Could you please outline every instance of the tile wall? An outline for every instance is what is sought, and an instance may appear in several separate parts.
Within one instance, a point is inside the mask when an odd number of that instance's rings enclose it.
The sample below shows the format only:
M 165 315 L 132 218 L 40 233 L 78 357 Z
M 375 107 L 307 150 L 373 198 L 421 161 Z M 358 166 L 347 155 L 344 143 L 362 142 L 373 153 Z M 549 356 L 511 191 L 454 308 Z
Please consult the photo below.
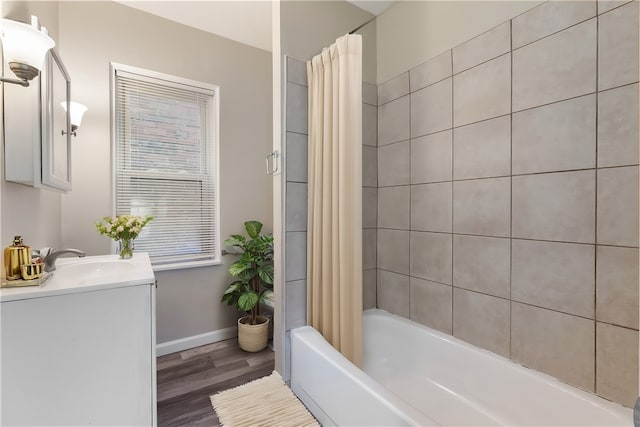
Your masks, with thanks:
M 286 130 L 284 155 L 285 165 L 285 241 L 285 327 L 286 333 L 294 328 L 306 325 L 306 283 L 307 266 L 306 251 L 307 211 L 308 123 L 307 119 L 308 103 L 308 93 L 306 63 L 288 56 L 286 66 Z
M 378 86 L 377 306 L 457 337 L 619 403 L 632 407 L 638 391 L 638 2 L 553 1 L 541 5 Z M 375 149 L 365 146 L 365 161 L 375 161 Z
M 377 130 L 378 110 L 377 87 L 373 84 L 364 82 L 362 90 L 363 106 L 362 113 L 363 173 L 362 205 L 363 215 L 362 219 L 363 237 L 363 309 L 376 308 L 376 286 L 377 276 L 376 272 L 377 260 L 377 229 L 378 214 L 377 206 L 378 200 L 378 177 L 377 158 L 378 154 L 377 145 L 378 134 Z

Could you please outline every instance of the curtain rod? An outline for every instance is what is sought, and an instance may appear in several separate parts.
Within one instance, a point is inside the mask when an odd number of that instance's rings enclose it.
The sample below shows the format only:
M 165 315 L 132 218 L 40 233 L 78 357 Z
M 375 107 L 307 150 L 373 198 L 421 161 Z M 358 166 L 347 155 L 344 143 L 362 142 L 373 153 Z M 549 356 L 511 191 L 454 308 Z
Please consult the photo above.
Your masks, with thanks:
M 378 16 L 374 16 L 367 21 L 354 29 L 347 34 L 353 34 L 357 31 L 361 29 L 365 26 L 374 21 L 377 17 Z

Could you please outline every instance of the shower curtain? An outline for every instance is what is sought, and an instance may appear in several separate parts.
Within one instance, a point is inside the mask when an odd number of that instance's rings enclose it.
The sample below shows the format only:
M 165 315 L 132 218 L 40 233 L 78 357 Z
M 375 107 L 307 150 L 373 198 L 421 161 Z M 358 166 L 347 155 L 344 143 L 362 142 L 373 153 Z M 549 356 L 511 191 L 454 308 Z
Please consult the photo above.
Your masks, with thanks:
M 320 332 L 332 345 L 357 366 L 362 364 L 362 42 L 361 35 L 348 35 L 342 37 L 307 63 L 309 95 L 309 129 L 307 271 L 307 311 L 308 323 Z

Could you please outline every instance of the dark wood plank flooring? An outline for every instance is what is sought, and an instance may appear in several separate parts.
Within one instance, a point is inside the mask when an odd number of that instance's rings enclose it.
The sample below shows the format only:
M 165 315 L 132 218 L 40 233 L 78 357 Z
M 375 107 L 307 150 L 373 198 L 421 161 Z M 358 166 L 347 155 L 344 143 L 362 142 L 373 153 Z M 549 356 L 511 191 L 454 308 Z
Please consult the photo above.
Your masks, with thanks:
M 219 426 L 219 421 L 211 405 L 209 397 L 217 392 L 231 388 L 270 374 L 274 369 L 274 352 L 269 348 L 257 353 L 248 353 L 239 349 L 236 338 L 227 340 L 163 356 L 157 359 L 157 395 L 158 427 L 187 426 Z

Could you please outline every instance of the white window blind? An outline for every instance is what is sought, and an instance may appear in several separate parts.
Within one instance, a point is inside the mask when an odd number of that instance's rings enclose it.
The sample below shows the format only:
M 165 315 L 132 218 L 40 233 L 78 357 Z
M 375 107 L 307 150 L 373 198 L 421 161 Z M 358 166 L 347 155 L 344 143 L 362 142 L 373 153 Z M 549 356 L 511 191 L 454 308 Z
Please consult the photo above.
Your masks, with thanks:
M 155 269 L 214 264 L 219 262 L 217 163 L 218 88 L 211 85 L 121 65 L 113 64 L 115 200 L 116 215 L 153 215 L 154 219 L 143 230 L 135 242 L 135 251 L 148 251 Z

